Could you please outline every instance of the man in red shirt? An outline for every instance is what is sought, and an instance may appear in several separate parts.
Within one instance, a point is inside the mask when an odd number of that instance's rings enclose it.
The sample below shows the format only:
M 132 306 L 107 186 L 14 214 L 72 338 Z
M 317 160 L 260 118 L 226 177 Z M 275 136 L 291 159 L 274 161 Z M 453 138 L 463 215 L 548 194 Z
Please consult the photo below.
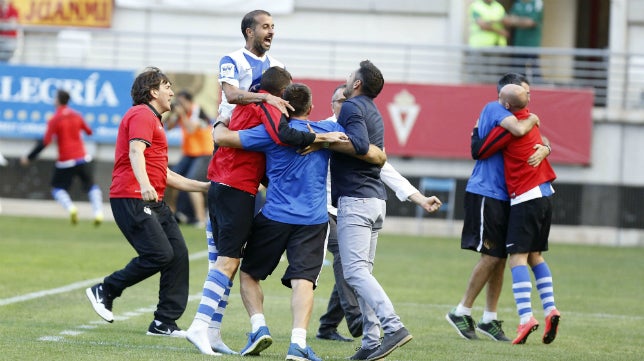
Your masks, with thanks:
M 119 126 L 115 150 L 115 160 L 110 191 L 110 202 L 115 221 L 125 237 L 138 254 L 125 267 L 104 278 L 103 282 L 86 289 L 86 294 L 96 312 L 106 321 L 113 322 L 112 303 L 126 289 L 160 272 L 159 299 L 153 320 L 146 334 L 156 336 L 185 337 L 185 332 L 177 326 L 176 321 L 183 313 L 187 304 L 189 287 L 189 263 L 187 246 L 172 212 L 163 199 L 166 185 L 188 192 L 206 192 L 210 183 L 188 179 L 168 169 L 168 146 L 161 115 L 170 110 L 173 94 L 170 81 L 158 68 L 149 68 L 135 78 L 131 91 L 133 105 L 124 116 Z
M 74 177 L 78 177 L 82 183 L 83 189 L 87 193 L 93 209 L 94 224 L 98 226 L 103 220 L 102 192 L 94 180 L 91 165 L 92 157 L 86 152 L 80 131 L 92 136 L 92 129 L 88 126 L 79 113 L 67 106 L 71 96 L 65 90 L 58 90 L 55 97 L 56 112 L 48 122 L 44 138 L 40 140 L 28 155 L 21 158 L 21 164 L 26 166 L 37 157 L 39 153 L 55 139 L 58 146 L 58 158 L 55 164 L 55 169 L 51 182 L 53 198 L 69 212 L 72 224 L 76 224 L 78 220 L 78 211 L 68 192 Z
M 5 62 L 11 59 L 17 46 L 17 32 L 16 28 L 18 21 L 18 12 L 9 0 L 0 0 L 0 62 Z

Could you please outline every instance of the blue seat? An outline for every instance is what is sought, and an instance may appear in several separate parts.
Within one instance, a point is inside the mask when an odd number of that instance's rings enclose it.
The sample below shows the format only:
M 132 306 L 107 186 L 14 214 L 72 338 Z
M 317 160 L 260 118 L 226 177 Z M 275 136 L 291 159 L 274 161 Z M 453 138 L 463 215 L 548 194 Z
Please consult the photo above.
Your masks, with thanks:
M 426 196 L 436 195 L 438 193 L 446 194 L 447 198 L 442 195 L 438 195 L 438 198 L 442 201 L 442 206 L 437 212 L 446 212 L 446 218 L 449 223 L 449 228 L 451 231 L 454 217 L 454 208 L 456 188 L 456 180 L 453 178 L 445 178 L 423 177 L 420 180 L 418 188 L 420 192 Z M 419 225 L 419 233 L 422 233 L 421 226 L 423 217 L 426 211 L 418 205 L 416 208 L 416 215 Z

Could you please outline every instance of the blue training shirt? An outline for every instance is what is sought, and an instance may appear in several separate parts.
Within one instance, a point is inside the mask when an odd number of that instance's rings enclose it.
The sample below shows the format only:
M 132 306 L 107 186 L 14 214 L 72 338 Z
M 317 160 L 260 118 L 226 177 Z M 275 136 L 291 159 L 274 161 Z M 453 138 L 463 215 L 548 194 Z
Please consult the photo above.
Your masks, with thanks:
M 253 128 L 239 131 L 240 140 L 244 149 L 264 152 L 266 156 L 266 173 L 269 180 L 266 196 L 266 202 L 262 209 L 262 213 L 271 220 L 289 224 L 304 225 L 314 225 L 328 222 L 327 203 L 327 191 L 326 187 L 329 157 L 331 152 L 327 149 L 322 149 L 304 156 L 296 153 L 297 148 L 278 145 L 271 139 L 263 124 Z M 321 133 L 337 131 L 344 132 L 343 128 L 335 122 L 326 120 L 317 122 L 293 119 L 288 123 L 292 128 L 308 132 L 307 124 L 310 124 L 316 133 Z
M 467 183 L 466 190 L 468 192 L 504 201 L 509 201 L 508 193 L 504 175 L 504 168 L 502 152 L 498 152 L 486 159 L 480 159 L 476 161 L 472 174 Z M 495 127 L 499 125 L 504 118 L 513 115 L 497 101 L 487 103 L 483 109 L 479 117 L 478 129 L 479 137 L 483 138 Z

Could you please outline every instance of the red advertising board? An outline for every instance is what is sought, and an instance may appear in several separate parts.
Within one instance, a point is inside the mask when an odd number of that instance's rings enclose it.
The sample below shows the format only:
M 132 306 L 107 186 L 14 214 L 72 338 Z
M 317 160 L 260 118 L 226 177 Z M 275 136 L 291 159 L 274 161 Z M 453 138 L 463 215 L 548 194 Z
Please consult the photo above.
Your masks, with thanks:
M 428 85 L 393 83 L 387 83 L 376 101 L 385 123 L 385 144 L 387 155 L 451 159 L 470 159 L 470 134 L 481 110 L 486 103 L 496 99 L 496 85 Z M 551 89 L 532 86 L 531 93 L 530 111 L 538 115 L 541 121 L 541 131 L 552 143 L 553 152 L 549 159 L 553 163 L 566 164 L 589 165 L 592 134 L 592 118 L 593 96 L 592 90 L 580 89 Z M 310 119 L 324 119 L 331 115 L 331 94 L 340 81 L 297 79 L 295 81 L 305 83 L 312 89 L 314 106 Z

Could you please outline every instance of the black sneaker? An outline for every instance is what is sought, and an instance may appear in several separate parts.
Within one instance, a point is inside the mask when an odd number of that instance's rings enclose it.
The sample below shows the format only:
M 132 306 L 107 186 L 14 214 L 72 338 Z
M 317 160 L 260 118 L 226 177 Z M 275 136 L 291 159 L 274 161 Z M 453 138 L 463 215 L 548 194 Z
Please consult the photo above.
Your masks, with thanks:
M 466 339 L 473 340 L 478 338 L 475 332 L 475 324 L 471 316 L 466 315 L 458 316 L 454 313 L 455 309 L 452 309 L 445 317 L 448 322 L 455 328 L 460 336 Z
M 164 323 L 155 319 L 150 325 L 148 330 L 146 334 L 152 336 L 163 336 L 181 338 L 186 338 L 186 331 L 181 330 L 176 324 Z
M 383 359 L 393 352 L 395 349 L 404 345 L 410 341 L 413 337 L 404 326 L 402 328 L 392 333 L 385 334 L 382 342 L 378 349 L 367 358 L 367 361 L 372 361 L 379 360 Z
M 106 321 L 112 323 L 114 319 L 112 311 L 112 299 L 107 296 L 103 289 L 103 284 L 97 284 L 85 290 L 86 295 L 90 302 L 93 308 L 98 315 Z
M 370 349 L 362 348 L 364 347 L 359 347 L 355 350 L 357 351 L 353 356 L 349 357 L 349 360 L 367 360 L 369 356 L 375 352 L 378 348 L 378 346 L 375 347 Z
M 354 340 L 353 338 L 349 338 L 342 335 L 337 332 L 337 330 L 331 330 L 333 331 L 322 332 L 318 332 L 316 336 L 316 338 L 324 340 L 338 341 L 343 342 L 353 342 Z
M 479 322 L 476 327 L 478 331 L 486 335 L 492 339 L 496 341 L 511 341 L 504 333 L 502 329 L 502 321 L 497 320 L 493 320 L 487 323 Z

